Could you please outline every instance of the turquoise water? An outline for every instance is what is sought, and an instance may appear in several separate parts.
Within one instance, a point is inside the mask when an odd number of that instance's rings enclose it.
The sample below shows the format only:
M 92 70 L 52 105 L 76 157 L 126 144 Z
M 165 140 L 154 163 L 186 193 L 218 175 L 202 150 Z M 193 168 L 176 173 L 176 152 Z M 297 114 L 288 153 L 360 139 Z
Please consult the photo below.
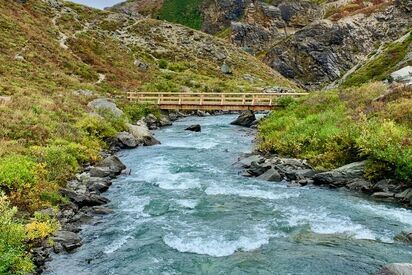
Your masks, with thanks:
M 156 136 L 163 145 L 121 152 L 120 157 L 132 171 L 131 175 L 119 178 L 106 195 L 111 200 L 110 207 L 114 209 L 113 214 L 97 218 L 82 231 L 85 243 L 75 254 L 56 256 L 50 264 L 49 274 L 370 274 L 386 263 L 397 262 L 412 262 L 412 247 L 393 241 L 393 237 L 403 229 L 412 227 L 412 211 L 395 206 L 378 203 L 342 191 L 314 188 L 288 188 L 285 183 L 270 183 L 241 177 L 239 168 L 233 166 L 239 155 L 252 149 L 252 137 L 250 130 L 228 125 L 234 116 L 216 116 L 201 118 L 187 118 L 156 132 Z M 183 129 L 194 122 L 202 125 L 202 133 L 187 132 Z

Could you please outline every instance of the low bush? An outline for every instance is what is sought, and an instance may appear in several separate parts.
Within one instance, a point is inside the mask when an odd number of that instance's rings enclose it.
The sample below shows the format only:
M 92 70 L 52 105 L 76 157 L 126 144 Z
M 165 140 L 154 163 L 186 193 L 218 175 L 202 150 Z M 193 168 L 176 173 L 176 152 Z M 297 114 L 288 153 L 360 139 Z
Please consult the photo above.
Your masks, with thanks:
M 5 195 L 0 194 L 0 274 L 27 274 L 33 271 L 34 267 L 27 254 L 25 242 L 26 238 L 24 225 L 16 220 L 15 216 L 17 212 L 17 208 L 11 206 Z
M 26 188 L 36 182 L 36 162 L 29 157 L 20 155 L 10 155 L 0 159 L 0 188 L 8 190 L 18 190 Z

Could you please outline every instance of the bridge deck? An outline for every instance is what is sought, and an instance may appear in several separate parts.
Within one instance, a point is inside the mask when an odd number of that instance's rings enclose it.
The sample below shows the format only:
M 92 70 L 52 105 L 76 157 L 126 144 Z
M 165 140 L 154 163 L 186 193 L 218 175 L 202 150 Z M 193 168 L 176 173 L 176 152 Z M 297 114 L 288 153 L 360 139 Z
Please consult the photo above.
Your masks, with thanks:
M 170 110 L 230 110 L 234 111 L 241 110 L 270 110 L 277 106 L 277 99 L 280 97 L 290 96 L 294 97 L 307 95 L 307 93 L 155 93 L 133 92 L 128 92 L 128 100 L 140 103 L 157 104 L 161 109 Z

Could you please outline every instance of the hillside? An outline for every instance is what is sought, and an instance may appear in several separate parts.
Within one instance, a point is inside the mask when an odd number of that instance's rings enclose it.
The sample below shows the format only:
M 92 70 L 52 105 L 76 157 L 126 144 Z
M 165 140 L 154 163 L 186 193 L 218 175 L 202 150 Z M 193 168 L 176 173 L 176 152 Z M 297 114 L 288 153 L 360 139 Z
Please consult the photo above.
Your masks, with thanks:
M 83 165 L 92 164 L 99 160 L 101 150 L 106 148 L 117 132 L 125 129 L 127 120 L 134 121 L 151 112 L 159 113 L 148 106 L 128 105 L 125 99 L 126 91 L 197 91 L 230 92 L 259 91 L 267 87 L 280 86 L 295 88 L 293 84 L 256 59 L 224 41 L 188 28 L 154 20 L 97 10 L 68 2 L 49 0 L 14 1 L 0 0 L 0 135 L 0 253 L 0 274 L 25 274 L 34 269 L 29 252 L 56 230 L 59 226 L 54 218 L 36 211 L 51 207 L 57 208 L 68 200 L 60 195 L 59 190 Z M 102 96 L 113 99 L 127 114 L 119 118 L 104 114 L 89 114 L 88 102 Z M 232 74 L 224 74 L 221 68 L 224 63 L 231 67 Z
M 395 1 L 390 0 L 369 1 L 365 0 L 327 1 L 297 0 L 293 1 L 274 0 L 270 1 L 252 1 L 248 0 L 240 1 L 229 0 L 221 1 L 194 1 L 196 8 L 190 8 L 181 1 L 173 0 L 157 2 L 156 8 L 149 13 L 144 10 L 146 0 L 131 0 L 124 4 L 117 5 L 115 9 L 120 11 L 132 13 L 139 13 L 187 25 L 196 28 L 223 38 L 251 53 L 255 54 L 271 67 L 280 72 L 284 76 L 309 89 L 316 89 L 323 88 L 328 84 L 339 80 L 347 73 L 364 61 L 372 51 L 377 51 L 405 34 L 412 27 L 412 7 L 410 1 L 404 0 Z

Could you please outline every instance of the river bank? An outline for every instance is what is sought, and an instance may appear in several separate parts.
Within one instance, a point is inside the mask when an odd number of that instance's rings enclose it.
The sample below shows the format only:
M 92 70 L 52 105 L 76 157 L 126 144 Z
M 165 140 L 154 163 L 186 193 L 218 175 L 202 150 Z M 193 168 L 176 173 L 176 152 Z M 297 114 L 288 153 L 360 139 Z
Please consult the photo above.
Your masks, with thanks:
M 83 225 L 82 235 L 85 245 L 71 254 L 60 254 L 55 256 L 46 274 L 104 274 L 109 273 L 124 274 L 132 272 L 143 274 L 160 274 L 165 272 L 183 274 L 209 272 L 241 272 L 253 274 L 266 272 L 272 274 L 293 273 L 318 274 L 324 272 L 339 274 L 365 274 L 375 272 L 386 263 L 407 262 L 410 257 L 410 248 L 405 244 L 393 241 L 394 236 L 412 225 L 411 212 L 388 204 L 377 203 L 333 190 L 292 186 L 287 188 L 284 182 L 267 182 L 253 178 L 245 178 L 233 166 L 239 156 L 252 150 L 253 133 L 250 129 L 229 125 L 237 116 L 190 117 L 178 121 L 171 127 L 155 130 L 155 136 L 162 144 L 155 146 L 123 151 L 118 156 L 132 171 L 130 175 L 121 175 L 114 182 L 107 196 L 111 201 L 108 205 L 114 212 L 96 218 L 92 224 Z M 194 123 L 202 126 L 202 133 L 190 132 L 183 130 Z M 292 256 L 299 265 L 290 262 Z

